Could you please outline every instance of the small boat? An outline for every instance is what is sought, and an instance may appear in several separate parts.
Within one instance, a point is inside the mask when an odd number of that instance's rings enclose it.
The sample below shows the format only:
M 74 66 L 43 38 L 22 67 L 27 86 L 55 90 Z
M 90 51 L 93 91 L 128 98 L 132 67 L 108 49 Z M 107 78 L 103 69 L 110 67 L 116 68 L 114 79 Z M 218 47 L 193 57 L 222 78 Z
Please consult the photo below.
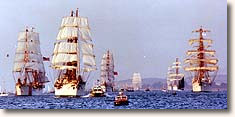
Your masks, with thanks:
M 115 97 L 114 105 L 117 106 L 124 105 L 128 105 L 129 104 L 128 99 L 128 97 L 126 95 L 125 96 L 121 90 L 119 93 L 120 94 Z
M 132 87 L 127 87 L 125 90 L 128 92 L 134 92 L 134 88 Z
M 145 89 L 146 92 L 151 90 L 148 88 Z
M 4 92 L 2 92 L 1 91 L 0 96 L 8 96 L 8 93 Z
M 93 86 L 91 93 L 91 97 L 105 97 L 105 91 L 103 90 L 106 90 L 101 87 L 103 86 L 95 86 L 94 88 Z

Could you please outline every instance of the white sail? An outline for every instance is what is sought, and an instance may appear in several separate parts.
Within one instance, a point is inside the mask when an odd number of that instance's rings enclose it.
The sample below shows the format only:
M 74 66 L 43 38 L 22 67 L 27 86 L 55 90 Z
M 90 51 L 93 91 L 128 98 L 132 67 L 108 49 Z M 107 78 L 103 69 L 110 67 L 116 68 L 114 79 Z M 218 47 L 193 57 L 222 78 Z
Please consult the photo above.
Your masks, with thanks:
M 91 35 L 88 23 L 88 19 L 83 17 L 64 17 L 62 20 L 61 28 L 58 34 L 57 39 L 58 40 L 67 40 L 69 38 L 78 37 L 78 35 L 80 36 L 83 41 L 90 40 L 91 42 Z
M 134 73 L 132 78 L 132 82 L 134 90 L 139 90 L 142 86 L 142 81 L 140 73 Z
M 102 83 L 107 83 L 105 84 L 109 87 L 113 87 L 114 85 L 114 77 L 115 79 L 114 74 L 115 76 L 114 71 L 114 63 L 113 54 L 109 51 L 107 51 L 103 56 L 101 62 L 101 79 Z
M 14 62 L 14 66 L 13 71 L 16 72 L 21 72 L 24 67 L 29 69 L 34 70 L 41 72 L 45 72 L 45 69 L 44 69 L 42 56 L 40 50 L 39 33 L 33 32 L 28 32 L 24 31 L 26 32 L 20 32 L 18 37 L 18 41 L 17 45 L 15 58 Z M 25 58 L 25 53 L 27 53 L 28 57 L 28 61 L 26 63 Z M 27 38 L 26 36 L 27 34 Z
M 93 50 L 93 45 L 88 43 L 83 43 L 81 46 L 82 51 L 82 55 L 84 67 L 84 72 L 89 72 L 93 70 L 96 70 L 95 56 Z
M 64 27 L 60 29 L 58 35 L 57 36 L 57 40 L 65 40 L 79 36 L 78 35 L 78 29 L 75 27 Z

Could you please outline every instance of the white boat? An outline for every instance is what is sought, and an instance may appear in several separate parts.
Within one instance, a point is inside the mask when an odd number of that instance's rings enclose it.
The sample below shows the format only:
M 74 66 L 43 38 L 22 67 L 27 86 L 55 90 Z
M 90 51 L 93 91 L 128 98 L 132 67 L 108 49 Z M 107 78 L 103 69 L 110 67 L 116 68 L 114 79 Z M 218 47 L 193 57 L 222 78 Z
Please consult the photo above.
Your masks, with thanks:
M 45 74 L 45 71 L 43 62 L 43 58 L 41 54 L 40 48 L 39 33 L 33 31 L 33 27 L 30 31 L 27 27 L 24 31 L 20 32 L 18 37 L 16 53 L 15 54 L 14 64 L 13 73 L 16 83 L 15 87 L 16 95 L 41 95 L 44 87 L 45 87 L 45 83 L 49 82 Z
M 54 48 L 52 60 L 52 65 L 51 67 L 57 71 L 57 73 L 56 80 L 54 85 L 55 91 L 55 96 L 60 96 L 58 97 L 65 96 L 72 97 L 85 95 L 86 91 L 85 92 L 85 87 L 87 79 L 90 77 L 90 73 L 96 69 L 95 56 L 93 50 L 93 46 L 90 32 L 90 28 L 88 22 L 88 18 L 79 16 L 79 13 L 77 8 L 75 15 L 73 11 L 72 11 L 70 16 L 63 17 L 59 32 L 57 36 Z
M 185 70 L 190 72 L 192 75 L 192 91 L 195 92 L 208 91 L 212 91 L 211 86 L 216 76 L 217 72 L 219 68 L 216 64 L 218 63 L 218 59 L 216 58 L 215 57 L 215 50 L 210 50 L 211 45 L 213 41 L 207 37 L 204 37 L 205 33 L 210 32 L 209 30 L 206 30 L 201 27 L 201 28 L 193 32 L 199 33 L 199 38 L 189 40 L 189 44 L 193 46 L 193 49 L 187 51 L 187 59 L 186 57 L 185 62 L 187 65 L 185 68 Z

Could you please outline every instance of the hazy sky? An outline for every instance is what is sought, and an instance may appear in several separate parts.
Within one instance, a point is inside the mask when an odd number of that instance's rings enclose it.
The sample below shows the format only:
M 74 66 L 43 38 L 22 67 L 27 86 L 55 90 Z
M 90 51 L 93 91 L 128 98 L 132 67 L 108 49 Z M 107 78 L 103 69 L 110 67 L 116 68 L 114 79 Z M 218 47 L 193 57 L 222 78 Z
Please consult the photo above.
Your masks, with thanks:
M 219 70 L 218 74 L 227 74 L 227 2 L 224 0 L 49 0 L 0 0 L 0 37 L 1 41 L 0 46 L 0 71 L 1 83 L 5 78 L 8 89 L 14 90 L 14 82 L 12 74 L 12 70 L 15 51 L 17 40 L 18 32 L 23 31 L 26 26 L 34 26 L 36 31 L 40 33 L 41 49 L 43 56 L 52 56 L 53 47 L 60 23 L 63 16 L 69 15 L 71 10 L 79 7 L 81 16 L 88 17 L 95 48 L 96 59 L 98 70 L 92 74 L 95 80 L 100 77 L 100 64 L 103 53 L 109 48 L 114 54 L 115 68 L 119 75 L 115 79 L 122 80 L 131 78 L 133 72 L 140 72 L 142 77 L 158 77 L 165 78 L 168 66 L 172 64 L 176 57 L 180 57 L 181 62 L 186 56 L 185 52 L 191 48 L 188 44 L 188 39 L 193 37 L 191 30 L 198 28 L 202 25 L 206 28 L 212 31 L 209 35 L 215 41 L 212 48 L 217 51 L 216 55 L 219 60 Z M 52 77 L 52 70 L 48 67 L 50 63 L 44 63 L 47 70 L 48 77 Z M 7 53 L 11 56 L 6 58 Z

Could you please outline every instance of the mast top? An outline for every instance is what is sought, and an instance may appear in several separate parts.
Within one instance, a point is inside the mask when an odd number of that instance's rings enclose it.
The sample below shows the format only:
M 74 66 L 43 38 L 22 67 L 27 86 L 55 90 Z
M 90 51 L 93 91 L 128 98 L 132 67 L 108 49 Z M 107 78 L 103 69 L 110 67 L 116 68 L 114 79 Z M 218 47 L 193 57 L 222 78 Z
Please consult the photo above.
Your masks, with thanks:
M 178 62 L 178 59 L 180 58 L 176 58 L 176 62 Z
M 76 17 L 80 16 L 79 15 L 79 9 L 77 7 L 76 12 Z
M 212 32 L 209 30 L 205 29 L 204 30 L 202 26 L 200 26 L 200 29 L 192 31 L 193 34 L 195 32 L 200 33 L 201 36 L 203 32 Z
M 25 31 L 28 32 L 28 27 L 27 25 Z
M 74 11 L 72 9 L 71 13 L 71 17 L 73 17 Z
M 75 18 L 76 17 L 80 16 L 79 15 L 79 9 L 77 8 L 75 12 L 74 14 L 74 12 L 72 9 L 71 13 L 71 17 L 73 17 L 74 15 L 75 13 Z

